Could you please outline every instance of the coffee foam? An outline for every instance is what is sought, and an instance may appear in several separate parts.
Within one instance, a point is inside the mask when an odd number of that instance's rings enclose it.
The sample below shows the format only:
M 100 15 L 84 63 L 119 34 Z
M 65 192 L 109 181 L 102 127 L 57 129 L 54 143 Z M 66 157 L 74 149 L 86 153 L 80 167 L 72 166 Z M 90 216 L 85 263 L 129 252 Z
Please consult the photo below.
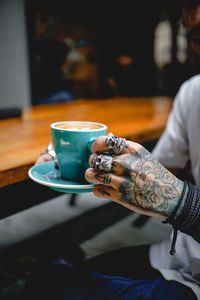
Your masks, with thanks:
M 56 129 L 57 128 L 73 131 L 87 131 L 101 129 L 103 126 L 99 124 L 91 123 L 92 124 L 88 123 L 74 122 L 69 123 L 71 122 L 68 122 L 64 123 L 60 123 L 55 125 Z

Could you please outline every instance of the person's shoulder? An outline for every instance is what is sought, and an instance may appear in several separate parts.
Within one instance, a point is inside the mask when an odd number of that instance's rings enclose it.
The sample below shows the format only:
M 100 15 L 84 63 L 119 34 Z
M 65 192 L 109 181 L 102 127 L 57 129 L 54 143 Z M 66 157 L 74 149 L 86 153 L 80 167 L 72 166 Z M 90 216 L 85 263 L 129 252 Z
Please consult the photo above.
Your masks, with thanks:
M 189 103 L 198 101 L 199 103 L 200 87 L 200 75 L 196 75 L 187 80 L 182 84 L 176 97 L 176 102 L 181 103 Z
M 189 90 L 190 93 L 192 89 L 193 92 L 193 90 L 196 91 L 198 90 L 199 92 L 200 88 L 200 74 L 199 74 L 197 75 L 196 75 L 185 81 L 182 85 L 180 89 L 185 90 Z

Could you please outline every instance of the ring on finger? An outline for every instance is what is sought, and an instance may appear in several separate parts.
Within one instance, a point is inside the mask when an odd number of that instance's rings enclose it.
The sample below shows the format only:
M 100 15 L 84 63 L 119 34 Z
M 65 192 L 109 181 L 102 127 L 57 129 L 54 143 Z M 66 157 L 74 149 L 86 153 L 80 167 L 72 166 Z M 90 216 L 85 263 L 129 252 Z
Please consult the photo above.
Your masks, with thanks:
M 91 166 L 96 170 L 108 172 L 110 172 L 112 168 L 112 157 L 107 155 L 101 155 L 103 154 L 99 155 L 93 158 L 91 162 Z
M 117 155 L 121 152 L 127 147 L 126 140 L 125 138 L 121 138 L 113 135 L 114 136 L 107 136 L 105 142 L 109 149 L 109 153 Z

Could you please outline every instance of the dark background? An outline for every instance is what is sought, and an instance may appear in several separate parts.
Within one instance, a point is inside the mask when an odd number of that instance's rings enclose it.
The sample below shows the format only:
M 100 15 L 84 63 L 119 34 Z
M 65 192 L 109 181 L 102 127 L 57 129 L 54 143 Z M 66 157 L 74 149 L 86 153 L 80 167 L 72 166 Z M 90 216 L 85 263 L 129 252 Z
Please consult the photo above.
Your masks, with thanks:
M 39 104 L 42 98 L 46 97 L 59 90 L 66 89 L 71 95 L 70 101 L 81 97 L 86 98 L 103 98 L 117 96 L 128 96 L 175 95 L 181 83 L 198 72 L 191 67 L 189 55 L 185 63 L 180 63 L 177 57 L 177 34 L 181 16 L 182 0 L 166 0 L 140 1 L 108 2 L 62 1 L 51 0 L 47 1 L 34 1 L 26 0 L 25 2 L 28 32 L 30 65 L 31 69 L 32 97 L 32 104 Z M 172 32 L 171 39 L 171 61 L 160 69 L 154 61 L 155 29 L 160 21 L 169 20 Z M 84 62 L 71 62 L 67 59 L 68 49 L 62 49 L 61 45 L 51 47 L 50 40 L 59 43 L 71 38 L 75 44 L 75 50 L 85 53 Z M 125 68 L 116 63 L 118 55 L 127 55 L 132 58 L 133 64 Z M 59 73 L 59 69 L 64 61 L 69 71 L 63 80 L 63 74 Z M 109 77 L 115 78 L 115 87 L 109 84 Z M 48 76 L 53 71 L 52 77 Z

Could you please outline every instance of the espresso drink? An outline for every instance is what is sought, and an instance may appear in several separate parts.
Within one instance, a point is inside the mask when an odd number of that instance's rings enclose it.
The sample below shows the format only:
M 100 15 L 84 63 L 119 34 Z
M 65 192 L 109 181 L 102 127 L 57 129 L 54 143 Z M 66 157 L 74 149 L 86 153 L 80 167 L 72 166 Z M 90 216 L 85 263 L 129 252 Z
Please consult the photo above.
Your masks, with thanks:
M 103 125 L 93 123 L 85 122 L 65 122 L 54 125 L 56 128 L 68 130 L 73 131 L 88 131 L 97 130 L 103 128 Z
M 81 183 L 88 184 L 85 179 L 85 173 L 86 169 L 90 167 L 88 161 L 91 154 L 91 146 L 95 139 L 103 135 L 104 137 L 107 133 L 107 126 L 103 124 L 94 122 L 80 121 L 60 121 L 50 125 L 51 129 L 51 133 L 52 141 L 55 151 L 58 163 L 58 165 L 61 177 L 70 181 L 75 181 Z

